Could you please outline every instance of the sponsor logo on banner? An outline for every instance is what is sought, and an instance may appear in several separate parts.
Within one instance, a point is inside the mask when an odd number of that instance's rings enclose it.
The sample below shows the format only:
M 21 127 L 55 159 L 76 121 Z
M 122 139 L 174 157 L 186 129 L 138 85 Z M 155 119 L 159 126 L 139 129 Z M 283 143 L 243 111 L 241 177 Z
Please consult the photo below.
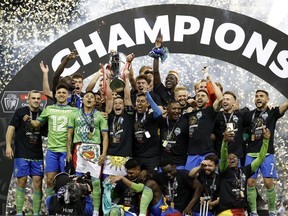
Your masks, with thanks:
M 2 94 L 1 103 L 2 109 L 4 113 L 14 113 L 16 109 L 27 106 L 29 105 L 27 100 L 29 91 L 5 91 L 3 95 Z M 47 100 L 46 96 L 42 96 L 41 99 L 40 108 L 42 109 L 46 106 L 47 102 Z

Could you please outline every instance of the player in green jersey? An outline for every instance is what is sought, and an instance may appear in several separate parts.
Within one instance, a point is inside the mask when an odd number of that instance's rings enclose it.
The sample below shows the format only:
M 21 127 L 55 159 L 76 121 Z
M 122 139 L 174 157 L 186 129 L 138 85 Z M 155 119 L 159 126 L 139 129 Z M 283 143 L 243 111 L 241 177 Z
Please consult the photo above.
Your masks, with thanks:
M 65 172 L 67 149 L 66 145 L 68 120 L 74 111 L 78 110 L 77 108 L 67 105 L 68 91 L 68 87 L 64 84 L 59 84 L 56 88 L 56 95 L 55 95 L 57 102 L 53 105 L 47 106 L 36 120 L 31 121 L 31 126 L 36 127 L 47 121 L 48 123 L 48 139 L 46 159 L 46 166 L 45 173 L 46 171 L 47 182 L 46 195 L 48 196 L 54 194 L 53 187 L 53 179 L 58 172 Z
M 92 177 L 93 189 L 92 195 L 94 207 L 94 215 L 98 215 L 99 211 L 101 195 L 101 183 L 100 185 L 101 168 L 102 164 L 103 164 L 107 154 L 108 144 L 108 128 L 107 121 L 100 112 L 95 109 L 95 104 L 96 100 L 95 96 L 93 92 L 86 92 L 83 97 L 83 102 L 82 109 L 78 110 L 69 120 L 68 126 L 67 149 L 71 149 L 72 139 L 73 139 L 74 148 L 73 155 L 74 169 L 75 167 L 76 174 L 81 176 L 89 171 Z M 72 156 L 69 150 L 67 152 L 67 160 L 70 161 Z M 102 136 L 102 142 L 100 141 Z

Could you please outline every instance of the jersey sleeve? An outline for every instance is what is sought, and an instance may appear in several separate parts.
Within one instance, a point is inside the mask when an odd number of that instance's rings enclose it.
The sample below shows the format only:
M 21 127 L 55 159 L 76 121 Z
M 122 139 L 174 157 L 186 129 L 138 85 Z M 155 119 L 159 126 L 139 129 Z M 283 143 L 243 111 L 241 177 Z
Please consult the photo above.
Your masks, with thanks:
M 45 122 L 48 120 L 49 114 L 49 106 L 45 108 L 40 115 L 36 120 L 42 122 L 40 123 Z
M 108 122 L 101 114 L 100 123 L 100 130 L 103 132 L 108 132 Z

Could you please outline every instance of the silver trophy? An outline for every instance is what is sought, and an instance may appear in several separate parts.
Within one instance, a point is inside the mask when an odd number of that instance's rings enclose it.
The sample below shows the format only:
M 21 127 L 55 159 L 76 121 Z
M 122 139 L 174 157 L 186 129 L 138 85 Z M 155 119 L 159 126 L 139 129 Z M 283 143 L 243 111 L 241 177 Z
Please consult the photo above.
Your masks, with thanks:
M 125 66 L 126 61 L 126 57 L 123 53 L 119 53 L 115 51 L 112 51 L 110 57 L 110 68 L 112 72 L 112 80 L 110 83 L 110 87 L 112 91 L 116 92 L 120 92 L 124 90 L 125 86 L 125 82 L 124 82 L 122 77 Z

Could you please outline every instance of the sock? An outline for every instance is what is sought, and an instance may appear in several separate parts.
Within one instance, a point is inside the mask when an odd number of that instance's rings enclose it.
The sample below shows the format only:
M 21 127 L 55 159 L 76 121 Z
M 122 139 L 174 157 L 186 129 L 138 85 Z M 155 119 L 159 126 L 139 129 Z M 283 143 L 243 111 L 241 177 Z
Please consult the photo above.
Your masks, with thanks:
M 247 199 L 251 212 L 256 213 L 257 211 L 257 205 L 256 201 L 257 195 L 256 188 L 254 187 L 247 187 Z
M 146 215 L 147 210 L 150 203 L 153 198 L 153 192 L 151 188 L 145 186 L 143 190 L 140 202 L 140 215 Z
M 33 197 L 33 213 L 34 215 L 38 215 L 41 208 L 42 198 L 42 191 L 40 191 L 34 190 Z
M 93 199 L 94 211 L 99 211 L 100 204 L 101 194 L 101 188 L 100 179 L 96 179 L 92 181 L 93 186 L 92 197 Z
M 16 190 L 16 206 L 17 214 L 21 214 L 22 216 L 22 211 L 25 199 L 25 189 L 23 188 L 17 187 Z
M 47 197 L 52 195 L 56 192 L 52 189 L 54 188 L 46 188 L 45 192 L 46 196 Z
M 276 192 L 274 186 L 270 189 L 268 189 L 266 190 L 268 201 L 268 206 L 269 212 L 275 212 L 276 208 Z

